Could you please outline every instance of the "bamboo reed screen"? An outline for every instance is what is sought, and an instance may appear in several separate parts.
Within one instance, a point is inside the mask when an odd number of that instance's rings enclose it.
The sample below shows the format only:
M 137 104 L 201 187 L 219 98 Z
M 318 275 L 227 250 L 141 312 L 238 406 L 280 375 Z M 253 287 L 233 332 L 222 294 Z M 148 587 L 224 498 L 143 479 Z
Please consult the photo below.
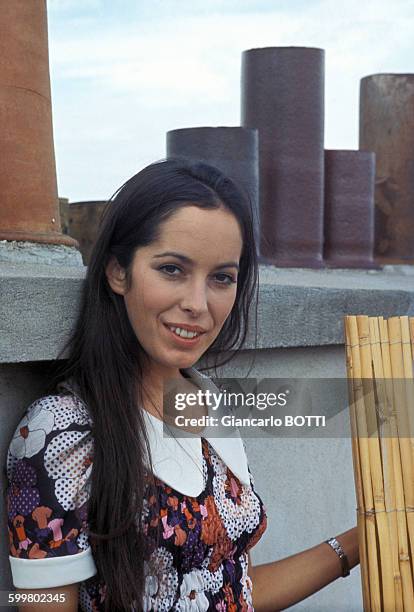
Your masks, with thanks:
M 357 518 L 364 612 L 414 612 L 413 568 L 414 541 L 414 423 L 413 365 L 414 347 L 414 318 L 402 317 L 389 318 L 361 316 L 346 316 L 345 321 L 347 365 L 353 462 L 357 503 Z

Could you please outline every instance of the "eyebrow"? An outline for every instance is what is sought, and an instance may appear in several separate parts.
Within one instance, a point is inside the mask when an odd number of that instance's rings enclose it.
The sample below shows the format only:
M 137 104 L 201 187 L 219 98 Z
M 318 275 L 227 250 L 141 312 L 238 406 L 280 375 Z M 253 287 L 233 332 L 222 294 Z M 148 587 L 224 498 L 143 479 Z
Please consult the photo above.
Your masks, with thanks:
M 168 251 L 158 254 L 154 255 L 153 259 L 160 258 L 168 256 L 174 257 L 190 265 L 194 265 L 194 261 L 190 258 L 180 253 Z M 233 261 L 225 262 L 220 264 L 215 268 L 218 269 L 230 267 L 233 267 L 239 270 L 239 264 Z

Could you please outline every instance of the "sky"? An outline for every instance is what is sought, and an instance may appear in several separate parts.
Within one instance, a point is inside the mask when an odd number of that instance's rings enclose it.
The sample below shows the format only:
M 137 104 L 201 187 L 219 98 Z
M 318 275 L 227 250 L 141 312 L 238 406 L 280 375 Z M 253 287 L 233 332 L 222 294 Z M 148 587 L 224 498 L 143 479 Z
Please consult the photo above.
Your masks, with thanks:
M 414 73 L 414 0 L 351 0 L 341 3 L 336 0 L 47 0 L 53 120 L 59 196 L 69 198 L 70 202 L 108 199 L 125 180 L 153 161 L 165 157 L 166 132 L 171 129 L 204 126 L 240 126 L 240 87 L 241 55 L 244 50 L 257 47 L 282 46 L 318 47 L 325 50 L 325 149 L 358 149 L 359 86 L 361 77 L 378 73 Z

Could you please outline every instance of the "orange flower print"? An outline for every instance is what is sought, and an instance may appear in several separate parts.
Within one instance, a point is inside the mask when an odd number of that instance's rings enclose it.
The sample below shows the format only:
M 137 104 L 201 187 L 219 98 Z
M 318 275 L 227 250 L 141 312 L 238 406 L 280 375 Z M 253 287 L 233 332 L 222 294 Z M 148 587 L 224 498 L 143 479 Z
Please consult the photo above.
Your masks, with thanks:
M 212 547 L 212 553 L 208 569 L 213 572 L 217 570 L 224 558 L 230 558 L 235 544 L 229 538 L 222 521 L 218 514 L 213 496 L 207 496 L 205 500 L 205 506 L 207 510 L 207 515 L 201 524 L 201 540 L 206 544 Z
M 11 555 L 11 556 L 18 557 L 20 556 L 20 549 L 16 549 L 14 545 L 13 538 L 13 534 L 9 527 L 6 528 L 8 528 L 9 542 L 9 547 Z
M 191 529 L 194 529 L 196 525 L 197 521 L 196 519 L 189 510 L 185 501 L 181 503 L 181 511 L 184 515 L 186 519 L 188 527 Z
M 72 528 L 63 540 L 65 541 L 69 541 L 74 539 L 78 536 L 79 530 L 77 529 Z
M 232 588 L 230 584 L 226 584 L 223 588 L 226 604 L 227 602 L 227 612 L 237 612 L 237 606 L 234 601 L 234 597 Z
M 203 439 L 202 444 L 202 450 L 203 456 L 207 463 L 210 464 L 211 464 L 211 460 L 209 451 L 208 444 L 207 440 Z
M 178 508 L 178 498 L 175 496 L 168 496 L 167 501 L 167 505 L 173 509 L 175 512 Z
M 28 558 L 31 559 L 39 559 L 44 558 L 47 556 L 47 552 L 40 549 L 39 544 L 35 543 L 30 549 L 28 553 Z
M 167 516 L 168 514 L 168 510 L 165 508 L 161 508 L 160 511 L 160 517 L 163 518 Z
M 18 546 L 19 550 L 23 549 L 28 551 L 28 546 L 33 543 L 31 539 L 27 536 L 24 525 L 26 519 L 21 515 L 17 515 L 13 520 L 13 525 L 15 529 L 16 534 L 18 538 L 19 542 Z
M 219 535 L 217 541 L 213 547 L 210 562 L 208 567 L 210 571 L 216 571 L 224 559 L 231 559 L 234 547 L 234 543 L 230 539 L 227 534 L 224 528 Z
M 204 543 L 208 545 L 213 545 L 217 539 L 217 534 L 223 530 L 222 522 L 218 514 L 214 499 L 211 495 L 210 495 L 205 498 L 204 505 L 207 515 L 202 522 L 201 527 L 201 538 Z
M 47 506 L 39 506 L 33 510 L 32 515 L 33 520 L 37 523 L 39 529 L 43 529 L 47 528 L 48 524 L 48 520 L 52 514 L 52 509 Z
M 246 547 L 246 552 L 248 551 L 259 541 L 267 527 L 267 517 L 265 513 L 262 520 L 253 536 L 251 537 Z
M 178 525 L 175 525 L 174 528 L 175 533 L 175 537 L 174 544 L 177 546 L 183 546 L 187 539 L 187 535 L 185 531 Z

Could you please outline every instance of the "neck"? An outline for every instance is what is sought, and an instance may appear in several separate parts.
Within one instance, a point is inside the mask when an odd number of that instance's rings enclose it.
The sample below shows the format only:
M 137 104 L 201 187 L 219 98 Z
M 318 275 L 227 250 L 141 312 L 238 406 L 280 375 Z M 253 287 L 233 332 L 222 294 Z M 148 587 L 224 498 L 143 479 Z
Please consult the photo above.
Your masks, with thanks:
M 175 370 L 164 371 L 154 367 L 150 370 L 144 371 L 143 377 L 142 392 L 143 397 L 141 404 L 145 410 L 157 418 L 164 419 L 164 413 L 166 417 L 175 415 L 175 411 L 173 406 L 164 405 L 165 398 L 164 393 L 166 389 L 173 389 L 172 380 L 179 384 L 181 392 L 185 390 L 182 386 L 182 381 L 187 380 L 181 372 L 179 368 Z M 169 385 L 167 381 L 171 381 Z

